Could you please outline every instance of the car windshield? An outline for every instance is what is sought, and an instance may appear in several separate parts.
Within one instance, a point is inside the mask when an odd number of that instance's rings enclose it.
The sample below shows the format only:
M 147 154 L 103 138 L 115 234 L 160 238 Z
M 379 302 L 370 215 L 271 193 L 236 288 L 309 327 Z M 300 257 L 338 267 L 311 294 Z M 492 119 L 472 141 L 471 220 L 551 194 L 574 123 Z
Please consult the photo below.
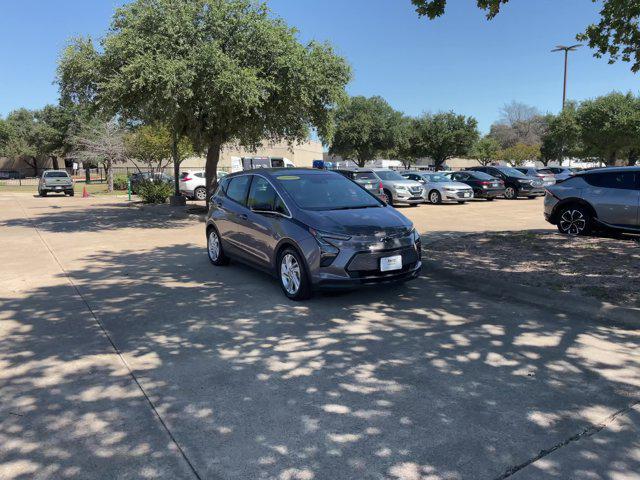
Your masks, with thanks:
M 445 182 L 449 182 L 452 180 L 446 176 L 442 174 L 423 174 L 422 177 L 426 180 L 430 182 L 440 183 Z
M 515 177 L 521 177 L 523 178 L 527 176 L 518 170 L 514 168 L 508 167 L 502 167 L 498 169 L 498 170 L 505 174 L 505 175 Z
M 356 172 L 354 175 L 354 179 L 359 180 L 377 180 L 377 179 L 376 175 L 372 172 Z
M 339 210 L 381 207 L 383 204 L 359 186 L 343 176 L 335 173 L 319 174 L 312 174 L 298 173 L 300 174 L 280 175 L 275 177 L 280 185 L 292 198 L 300 208 L 310 210 Z
M 53 171 L 51 172 L 45 172 L 45 177 L 50 178 L 68 178 L 68 174 L 65 172 Z
M 396 172 L 391 170 L 377 170 L 379 171 L 375 171 L 375 173 L 380 179 L 385 180 L 393 181 L 400 180 L 406 180 L 406 179 Z

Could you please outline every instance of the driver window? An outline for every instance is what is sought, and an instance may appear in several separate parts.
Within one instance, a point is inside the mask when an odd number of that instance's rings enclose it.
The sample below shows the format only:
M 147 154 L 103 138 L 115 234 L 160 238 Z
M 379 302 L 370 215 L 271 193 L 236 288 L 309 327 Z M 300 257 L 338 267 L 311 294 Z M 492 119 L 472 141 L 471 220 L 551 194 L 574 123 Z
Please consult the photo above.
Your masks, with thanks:
M 248 200 L 248 206 L 253 210 L 259 211 L 274 212 L 280 213 L 284 215 L 288 215 L 288 212 L 283 202 L 270 182 L 260 176 L 256 175 L 251 185 Z

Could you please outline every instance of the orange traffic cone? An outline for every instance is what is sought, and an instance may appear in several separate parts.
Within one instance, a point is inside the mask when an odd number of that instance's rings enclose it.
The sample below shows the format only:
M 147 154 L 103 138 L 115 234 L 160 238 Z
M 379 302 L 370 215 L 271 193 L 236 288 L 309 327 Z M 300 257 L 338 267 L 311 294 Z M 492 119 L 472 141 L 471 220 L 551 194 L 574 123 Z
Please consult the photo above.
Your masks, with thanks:
M 89 196 L 88 192 L 87 191 L 86 186 L 83 187 L 82 197 L 84 198 L 88 198 Z

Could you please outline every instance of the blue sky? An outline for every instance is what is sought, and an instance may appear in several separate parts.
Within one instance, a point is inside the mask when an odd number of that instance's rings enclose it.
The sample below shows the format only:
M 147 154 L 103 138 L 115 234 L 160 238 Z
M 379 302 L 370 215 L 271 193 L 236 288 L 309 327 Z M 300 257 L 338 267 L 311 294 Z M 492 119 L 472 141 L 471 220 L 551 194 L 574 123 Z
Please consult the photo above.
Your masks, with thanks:
M 573 42 L 574 35 L 597 18 L 598 5 L 588 0 L 512 0 L 497 18 L 489 22 L 470 0 L 450 0 L 446 16 L 434 21 L 418 18 L 408 0 L 269 0 L 272 12 L 298 28 L 301 40 L 328 40 L 352 65 L 355 77 L 348 88 L 350 95 L 382 95 L 396 108 L 408 114 L 418 114 L 425 111 L 451 110 L 476 117 L 484 132 L 499 115 L 500 107 L 513 99 L 538 107 L 542 111 L 557 112 L 561 105 L 562 69 L 562 54 L 549 52 L 556 44 Z M 0 116 L 18 107 L 36 108 L 57 101 L 57 89 L 53 84 L 56 61 L 60 51 L 70 37 L 89 34 L 96 39 L 106 32 L 115 6 L 121 2 L 113 0 L 0 0 Z M 584 47 L 570 57 L 568 98 L 582 100 L 615 90 L 639 92 L 639 77 L 629 71 L 629 64 L 608 65 L 607 60 L 594 58 L 588 48 Z

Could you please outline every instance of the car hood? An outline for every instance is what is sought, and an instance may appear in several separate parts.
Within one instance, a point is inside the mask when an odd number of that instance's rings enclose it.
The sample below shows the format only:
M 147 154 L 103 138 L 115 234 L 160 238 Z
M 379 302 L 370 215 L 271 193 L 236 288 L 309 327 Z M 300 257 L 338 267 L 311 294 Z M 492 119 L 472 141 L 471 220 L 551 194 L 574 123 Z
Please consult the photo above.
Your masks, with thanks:
M 328 233 L 335 233 L 353 236 L 358 235 L 367 236 L 382 233 L 389 234 L 409 232 L 413 226 L 408 219 L 394 208 L 385 205 L 385 207 L 344 210 L 312 211 L 306 211 L 309 226 Z

